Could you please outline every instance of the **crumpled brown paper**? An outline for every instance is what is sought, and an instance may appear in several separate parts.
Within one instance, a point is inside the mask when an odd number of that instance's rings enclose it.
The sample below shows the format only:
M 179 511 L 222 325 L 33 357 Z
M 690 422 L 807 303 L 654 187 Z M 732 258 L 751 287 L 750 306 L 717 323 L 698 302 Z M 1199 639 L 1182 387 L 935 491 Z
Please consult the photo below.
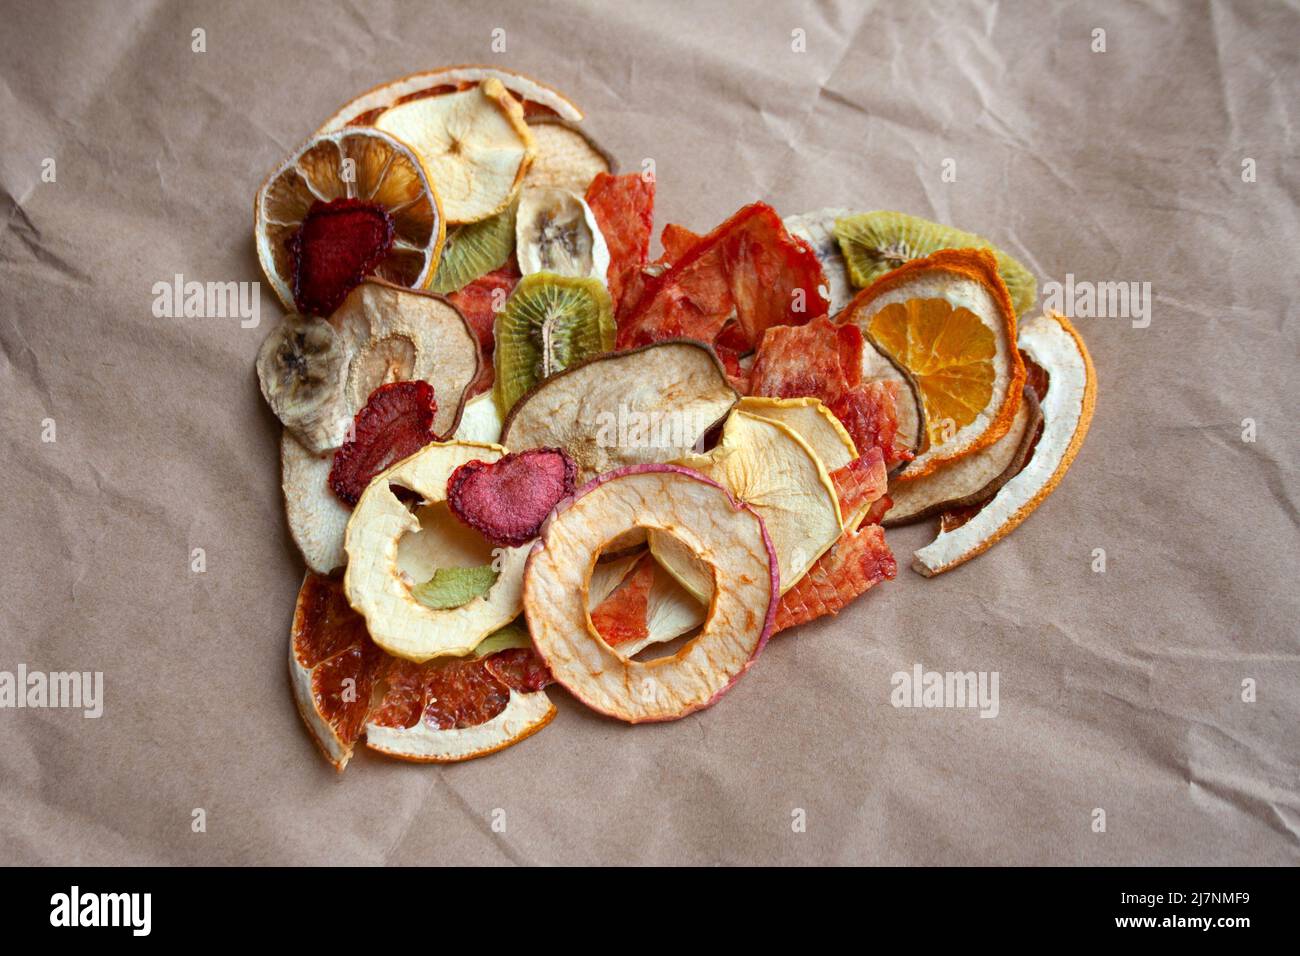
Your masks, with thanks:
M 0 709 L 0 863 L 1292 863 L 1300 861 L 1300 678 L 1295 400 L 1297 199 L 1295 10 L 1279 4 L 776 4 L 350 4 L 41 3 L 8 10 L 0 39 L 0 416 L 3 420 L 0 669 L 103 672 L 103 717 L 66 709 Z M 787 214 L 827 206 L 904 209 L 988 235 L 1048 281 L 1150 282 L 1150 326 L 1119 318 L 1079 318 L 1101 381 L 1097 417 L 1077 462 L 1056 493 L 1011 537 L 968 566 L 930 581 L 905 568 L 929 526 L 889 532 L 902 571 L 839 616 L 779 636 L 719 706 L 671 725 L 630 727 L 596 716 L 555 688 L 560 717 L 540 735 L 491 758 L 445 768 L 402 765 L 363 752 L 340 778 L 316 754 L 290 699 L 285 664 L 288 623 L 302 570 L 281 516 L 275 421 L 258 396 L 252 359 L 280 308 L 263 282 L 259 321 L 157 315 L 157 283 L 261 281 L 250 238 L 252 196 L 264 176 L 346 98 L 407 72 L 461 61 L 510 65 L 567 91 L 627 170 L 655 161 L 658 219 L 703 231 L 755 198 Z M 923 670 L 998 672 L 999 714 L 891 706 L 892 674 Z

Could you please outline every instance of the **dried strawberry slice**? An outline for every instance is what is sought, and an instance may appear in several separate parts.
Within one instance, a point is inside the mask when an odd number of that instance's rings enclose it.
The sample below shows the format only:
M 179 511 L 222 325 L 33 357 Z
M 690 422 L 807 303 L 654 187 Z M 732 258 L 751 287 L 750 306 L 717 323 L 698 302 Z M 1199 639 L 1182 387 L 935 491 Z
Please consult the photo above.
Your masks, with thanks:
M 817 560 L 803 577 L 782 597 L 777 611 L 774 632 L 798 625 L 828 614 L 835 614 L 878 582 L 896 577 L 897 566 L 894 556 L 885 541 L 883 529 L 877 524 L 866 524 L 856 531 L 845 532 L 831 549 Z
M 655 182 L 653 178 L 634 173 L 617 176 L 599 172 L 589 186 L 585 197 L 609 249 L 610 263 L 607 273 L 607 284 L 616 315 L 632 275 L 647 261 L 653 225 Z
M 394 222 L 388 211 L 380 204 L 344 197 L 328 202 L 314 201 L 299 228 L 286 242 L 292 258 L 292 283 L 295 302 L 300 312 L 309 315 L 329 316 L 353 289 L 382 262 L 392 247 L 394 235 Z
M 689 337 L 712 343 L 733 316 L 741 328 L 747 350 L 752 349 L 767 328 L 776 325 L 799 325 L 827 312 L 829 305 L 819 290 L 825 280 L 819 263 L 809 244 L 788 234 L 775 210 L 764 203 L 746 206 L 687 250 L 677 262 L 660 275 L 647 280 L 645 292 L 626 318 L 620 317 L 618 348 L 629 348 L 668 338 Z
M 531 648 L 511 648 L 491 655 L 485 659 L 484 664 L 489 672 L 511 689 L 523 693 L 529 693 L 541 690 L 553 683 L 554 679 L 544 660 Z
M 518 546 L 535 537 L 541 526 L 556 504 L 573 493 L 576 483 L 577 465 L 566 452 L 558 448 L 539 448 L 508 454 L 494 462 L 471 461 L 457 468 L 449 478 L 447 491 L 449 508 L 461 521 L 474 528 L 495 544 L 506 546 Z
M 590 614 L 592 624 L 605 642 L 612 647 L 633 641 L 643 640 L 649 634 L 647 617 L 649 593 L 654 582 L 655 560 L 648 553 L 639 559 L 635 567 L 619 584 Z
M 329 476 L 329 485 L 339 499 L 349 505 L 355 505 L 371 480 L 378 474 L 397 462 L 413 454 L 437 438 L 432 429 L 437 407 L 433 387 L 426 381 L 408 381 L 387 384 L 375 389 L 354 419 L 353 436 L 336 451 Z

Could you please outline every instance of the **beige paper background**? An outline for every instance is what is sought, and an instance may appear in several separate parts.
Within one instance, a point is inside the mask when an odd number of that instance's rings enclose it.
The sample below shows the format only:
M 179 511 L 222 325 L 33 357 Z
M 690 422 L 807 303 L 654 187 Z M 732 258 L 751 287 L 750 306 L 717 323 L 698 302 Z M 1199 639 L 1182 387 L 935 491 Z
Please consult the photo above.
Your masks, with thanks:
M 1294 864 L 1300 860 L 1300 652 L 1297 648 L 1297 47 L 1300 13 L 1275 3 L 706 4 L 224 4 L 6 3 L 0 42 L 0 380 L 4 451 L 0 458 L 0 669 L 103 670 L 107 708 L 99 721 L 65 711 L 0 710 L 0 863 L 777 863 Z M 660 182 L 657 220 L 704 230 L 755 198 L 787 214 L 829 205 L 907 210 L 989 235 L 1046 279 L 1150 281 L 1155 297 L 1149 329 L 1118 319 L 1080 319 L 1101 380 L 1096 419 L 1079 459 L 1059 489 L 1014 536 L 965 568 L 928 582 L 905 567 L 927 528 L 890 532 L 901 574 L 841 615 L 775 639 L 747 677 L 715 708 L 674 724 L 631 728 L 596 716 L 556 689 L 560 715 L 541 735 L 494 757 L 448 768 L 413 767 L 362 753 L 340 778 L 317 755 L 292 706 L 285 671 L 286 632 L 303 567 L 287 535 L 279 496 L 276 423 L 258 395 L 252 359 L 280 308 L 263 284 L 261 329 L 219 319 L 155 319 L 150 287 L 179 273 L 198 281 L 260 280 L 250 238 L 252 196 L 267 171 L 350 95 L 408 72 L 456 62 L 499 62 L 568 91 L 627 169 L 653 157 Z M 999 671 L 1001 714 L 893 709 L 889 675 L 919 662 L 929 669 Z M 193 547 L 207 551 L 207 573 L 189 572 Z M 207 53 L 190 52 L 193 28 L 207 30 Z M 1090 52 L 1093 28 L 1107 30 L 1107 53 Z M 40 442 L 43 418 L 57 422 L 57 443 Z M 1246 677 L 1258 681 L 1257 703 L 1239 700 Z M 57 182 L 40 181 L 44 158 L 56 158 Z M 1242 158 L 1257 161 L 1258 181 L 1242 182 Z M 1109 556 L 1104 576 L 1089 568 L 1096 547 Z M 202 807 L 208 832 L 191 833 L 191 811 Z M 1107 811 L 1107 833 L 1090 832 L 1096 807 Z M 793 29 L 806 30 L 807 53 L 791 52 Z M 506 29 L 507 53 L 489 47 L 496 26 Z M 956 159 L 957 182 L 940 180 L 944 159 Z M 1241 441 L 1243 418 L 1256 420 L 1257 441 Z M 807 832 L 792 832 L 794 809 L 806 811 Z

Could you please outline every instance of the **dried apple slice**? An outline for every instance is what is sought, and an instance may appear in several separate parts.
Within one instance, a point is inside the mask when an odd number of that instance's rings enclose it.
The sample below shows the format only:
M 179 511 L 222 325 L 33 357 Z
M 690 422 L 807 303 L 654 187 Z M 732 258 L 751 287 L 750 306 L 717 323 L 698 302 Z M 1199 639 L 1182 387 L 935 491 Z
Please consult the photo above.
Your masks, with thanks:
M 440 656 L 462 656 L 471 652 L 486 636 L 513 620 L 520 611 L 520 583 L 527 547 L 494 549 L 481 536 L 452 517 L 446 505 L 448 479 L 457 468 L 473 460 L 496 461 L 506 454 L 500 446 L 455 441 L 431 444 L 374 478 L 359 500 L 348 523 L 344 543 L 348 566 L 343 582 L 351 605 L 364 617 L 373 641 L 388 653 L 419 663 Z M 459 607 L 439 610 L 424 606 L 412 593 L 412 587 L 431 579 L 438 567 L 475 567 L 490 563 L 500 576 L 488 592 Z M 413 492 L 421 501 L 415 511 L 407 505 Z
M 623 352 L 604 354 L 570 367 L 536 386 L 514 403 L 501 431 L 501 442 L 514 450 L 541 447 L 561 447 L 577 461 L 579 483 L 625 465 L 674 460 L 690 450 L 730 409 L 738 397 L 710 348 L 694 341 L 669 341 Z
M 951 531 L 941 531 L 935 541 L 914 553 L 912 568 L 927 578 L 951 569 L 982 553 L 1017 527 L 1056 487 L 1079 451 L 1090 424 L 1096 400 L 1096 378 L 1091 358 L 1080 336 L 1065 317 L 1051 312 L 1023 324 L 1018 340 L 1019 348 L 1048 375 L 1047 391 L 1042 401 L 1043 428 L 1028 463 L 997 492 L 975 515 Z
M 574 123 L 583 119 L 583 113 L 573 101 L 558 91 L 532 78 L 514 71 L 479 65 L 456 65 L 408 75 L 378 86 L 351 100 L 334 113 L 318 131 L 324 133 L 346 126 L 369 125 L 381 111 L 399 102 L 456 92 L 476 86 L 488 78 L 498 80 L 524 104 L 525 113 L 532 119 L 535 114 L 558 116 Z
M 805 441 L 822 462 L 829 473 L 846 466 L 859 456 L 856 446 L 844 426 L 819 399 L 812 397 L 786 398 L 772 398 L 757 396 L 745 396 L 735 408 L 758 417 L 771 419 L 785 424 Z
M 463 414 L 454 436 L 456 440 L 500 444 L 502 425 L 502 418 L 491 392 L 485 392 L 467 401 Z
M 328 482 L 333 460 L 333 450 L 320 455 L 315 454 L 301 444 L 286 428 L 281 435 L 280 452 L 282 487 L 286 518 L 292 539 L 302 555 L 307 567 L 315 573 L 325 575 L 347 563 L 343 545 L 346 526 L 352 512 L 330 489 Z
M 678 719 L 713 703 L 738 680 L 762 649 L 770 633 L 778 599 L 778 562 L 762 519 L 751 507 L 737 501 L 720 485 L 689 469 L 668 465 L 636 465 L 600 476 L 556 509 L 529 556 L 524 575 L 523 606 L 535 646 L 557 681 L 593 710 L 632 723 Z M 710 611 L 701 631 L 678 654 L 646 662 L 631 661 L 608 646 L 593 628 L 588 610 L 588 588 L 595 564 L 607 541 L 636 526 L 676 535 L 712 570 L 715 586 Z
M 781 592 L 788 590 L 839 537 L 844 527 L 836 490 L 823 462 L 800 436 L 785 424 L 737 410 L 727 420 L 719 443 L 709 454 L 679 459 L 678 463 L 693 469 L 722 484 L 738 500 L 750 505 L 763 518 L 778 558 Z M 707 568 L 678 537 L 651 530 L 646 537 L 656 560 L 699 600 L 707 600 L 709 585 Z
M 524 187 L 553 187 L 583 195 L 597 175 L 614 173 L 617 165 L 612 155 L 596 143 L 582 125 L 556 116 L 529 117 L 528 124 L 534 138 L 536 154 L 524 181 Z
M 1042 420 L 1039 402 L 1027 387 L 1023 399 L 1009 430 L 1001 439 L 981 451 L 940 467 L 929 475 L 913 481 L 895 482 L 890 490 L 892 504 L 882 523 L 886 527 L 896 527 L 934 516 L 949 508 L 976 506 L 988 500 L 1022 467 L 1027 459 Z
M 476 222 L 505 210 L 526 173 L 534 151 L 533 136 L 525 121 L 522 107 L 497 78 L 487 78 L 474 88 L 439 96 L 423 97 L 398 103 L 382 111 L 372 125 L 407 145 L 416 154 L 435 187 L 448 223 Z

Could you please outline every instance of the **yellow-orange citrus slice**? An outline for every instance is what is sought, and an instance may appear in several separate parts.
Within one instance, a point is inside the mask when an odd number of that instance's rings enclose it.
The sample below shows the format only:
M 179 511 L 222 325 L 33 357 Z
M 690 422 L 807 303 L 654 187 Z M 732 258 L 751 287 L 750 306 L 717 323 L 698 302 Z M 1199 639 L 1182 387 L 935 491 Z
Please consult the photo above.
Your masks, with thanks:
M 919 390 L 929 428 L 930 446 L 896 477 L 905 482 L 928 474 L 944 462 L 953 461 L 993 443 L 1007 431 L 1018 407 L 1025 378 L 1024 366 L 1015 345 L 1016 319 L 1007 290 L 999 275 L 993 255 L 985 250 L 944 250 L 890 272 L 861 292 L 846 309 L 844 321 L 854 321 L 876 346 L 909 373 Z
M 286 243 L 297 231 L 314 203 L 353 198 L 381 206 L 393 220 L 393 246 L 374 274 L 403 287 L 422 289 L 431 281 L 445 236 L 445 223 L 439 200 L 419 159 L 406 145 L 374 129 L 351 128 L 315 137 L 271 173 L 255 196 L 254 237 L 262 269 L 285 309 L 295 311 L 291 252 Z
M 1042 401 L 1043 429 L 1028 463 L 968 520 L 951 530 L 942 530 L 935 541 L 913 554 L 913 569 L 927 577 L 947 571 L 982 553 L 1020 524 L 1060 482 L 1082 444 L 1092 418 L 1096 399 L 1096 371 L 1083 341 L 1069 321 L 1059 314 L 1049 312 L 1026 323 L 1019 336 L 1019 348 L 1048 374 L 1047 392 Z

